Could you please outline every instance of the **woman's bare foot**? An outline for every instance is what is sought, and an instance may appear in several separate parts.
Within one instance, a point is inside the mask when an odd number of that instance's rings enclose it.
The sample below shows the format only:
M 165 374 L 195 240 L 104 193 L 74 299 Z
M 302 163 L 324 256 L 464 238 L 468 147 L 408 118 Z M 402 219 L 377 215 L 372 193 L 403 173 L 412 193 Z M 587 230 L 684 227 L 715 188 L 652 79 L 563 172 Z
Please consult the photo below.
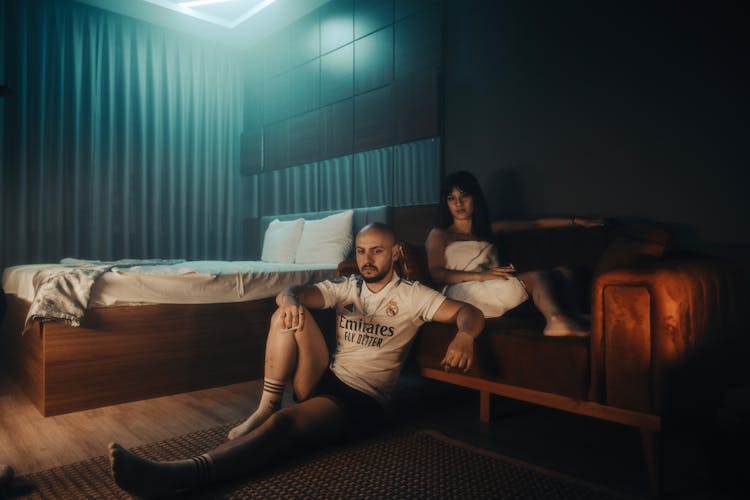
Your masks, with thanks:
M 581 337 L 589 335 L 591 333 L 585 327 L 567 316 L 561 314 L 557 314 L 551 316 L 548 320 L 543 332 L 545 336 L 576 336 Z

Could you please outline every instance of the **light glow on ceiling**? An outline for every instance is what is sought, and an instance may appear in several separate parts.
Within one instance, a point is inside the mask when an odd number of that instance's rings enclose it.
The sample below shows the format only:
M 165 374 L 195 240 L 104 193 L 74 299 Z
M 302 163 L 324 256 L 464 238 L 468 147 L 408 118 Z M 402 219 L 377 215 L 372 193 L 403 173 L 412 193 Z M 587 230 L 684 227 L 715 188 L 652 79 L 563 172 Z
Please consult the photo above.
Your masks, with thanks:
M 180 6 L 188 8 L 206 5 L 217 3 L 221 3 L 233 0 L 192 0 L 190 1 L 184 1 L 179 4 Z
M 276 0 L 193 0 L 187 1 L 165 0 L 143 0 L 145 1 L 211 23 L 228 28 L 234 28 L 272 4 Z

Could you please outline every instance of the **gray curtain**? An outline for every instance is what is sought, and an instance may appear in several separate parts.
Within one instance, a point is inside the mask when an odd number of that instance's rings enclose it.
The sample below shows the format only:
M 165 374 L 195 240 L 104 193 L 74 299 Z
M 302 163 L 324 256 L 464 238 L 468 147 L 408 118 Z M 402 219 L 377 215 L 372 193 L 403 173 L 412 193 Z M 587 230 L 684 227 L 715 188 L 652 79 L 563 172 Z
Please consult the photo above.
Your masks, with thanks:
M 256 216 L 377 206 L 382 205 L 403 206 L 436 203 L 439 192 L 440 172 L 440 138 L 430 138 L 325 160 L 319 162 L 260 173 L 245 178 L 258 180 L 260 187 L 258 195 L 262 201 L 258 213 L 246 211 L 247 216 Z M 251 192 L 253 184 L 246 180 L 247 192 Z
M 237 51 L 70 1 L 28 0 L 5 3 L 5 75 L 16 95 L 4 100 L 4 152 L 0 183 L 2 190 L 0 229 L 0 265 L 56 261 L 64 257 L 105 259 L 136 258 L 234 259 L 241 254 L 240 217 L 245 210 L 239 199 L 239 142 L 243 109 L 241 57 Z
M 438 202 L 441 178 L 440 174 L 441 148 L 439 138 L 431 138 L 423 140 L 399 145 L 394 150 L 393 204 L 397 206 L 431 204 Z

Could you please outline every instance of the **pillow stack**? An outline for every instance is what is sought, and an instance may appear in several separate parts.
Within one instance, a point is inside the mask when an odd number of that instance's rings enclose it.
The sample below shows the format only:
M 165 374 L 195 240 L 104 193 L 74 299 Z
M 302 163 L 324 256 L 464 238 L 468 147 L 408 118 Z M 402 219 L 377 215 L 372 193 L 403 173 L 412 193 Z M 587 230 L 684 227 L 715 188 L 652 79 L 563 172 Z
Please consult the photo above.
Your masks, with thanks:
M 281 221 L 278 219 L 273 220 L 269 225 L 265 233 L 261 257 L 261 260 L 265 262 L 284 263 L 294 263 L 295 255 L 304 227 L 304 219 L 300 218 L 290 221 Z
M 306 264 L 329 264 L 336 265 L 345 259 L 351 250 L 353 241 L 352 230 L 353 210 L 347 210 L 316 220 L 305 220 L 301 218 L 290 221 L 282 221 L 276 219 L 270 223 L 265 235 L 261 260 L 265 262 L 272 262 Z

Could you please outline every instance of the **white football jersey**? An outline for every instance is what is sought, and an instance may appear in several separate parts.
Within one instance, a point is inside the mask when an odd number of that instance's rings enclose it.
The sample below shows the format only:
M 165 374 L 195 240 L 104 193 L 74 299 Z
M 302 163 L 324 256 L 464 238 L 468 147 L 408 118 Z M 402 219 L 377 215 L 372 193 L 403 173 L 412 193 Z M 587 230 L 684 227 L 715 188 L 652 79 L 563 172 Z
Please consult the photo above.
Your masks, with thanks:
M 424 323 L 430 321 L 445 299 L 442 294 L 417 282 L 400 279 L 394 271 L 393 279 L 377 293 L 370 292 L 361 276 L 357 275 L 316 283 L 324 298 L 326 308 L 336 308 L 337 346 L 330 365 L 332 372 L 348 385 L 375 398 L 382 403 L 387 401 L 399 375 L 411 344 L 419 327 Z

